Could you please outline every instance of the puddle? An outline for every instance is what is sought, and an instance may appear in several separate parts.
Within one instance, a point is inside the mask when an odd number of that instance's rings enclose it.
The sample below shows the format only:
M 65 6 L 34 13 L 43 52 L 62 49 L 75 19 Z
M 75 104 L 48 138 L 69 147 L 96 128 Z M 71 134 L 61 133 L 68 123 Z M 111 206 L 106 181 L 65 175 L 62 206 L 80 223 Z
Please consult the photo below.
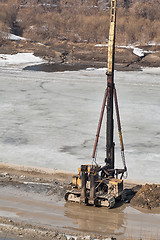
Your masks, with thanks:
M 94 232 L 108 234 L 118 236 L 118 239 L 127 239 L 127 237 L 134 237 L 134 239 L 141 238 L 139 237 L 144 237 L 145 240 L 150 239 L 150 236 L 155 237 L 155 239 L 158 239 L 157 236 L 160 235 L 159 229 L 160 223 L 160 214 L 152 214 L 144 213 L 140 211 L 129 206 L 124 206 L 117 208 L 110 209 L 102 208 L 89 207 L 70 203 L 65 204 L 65 214 L 68 218 L 72 219 L 72 223 L 73 225 L 72 229 L 75 229 L 87 232 Z

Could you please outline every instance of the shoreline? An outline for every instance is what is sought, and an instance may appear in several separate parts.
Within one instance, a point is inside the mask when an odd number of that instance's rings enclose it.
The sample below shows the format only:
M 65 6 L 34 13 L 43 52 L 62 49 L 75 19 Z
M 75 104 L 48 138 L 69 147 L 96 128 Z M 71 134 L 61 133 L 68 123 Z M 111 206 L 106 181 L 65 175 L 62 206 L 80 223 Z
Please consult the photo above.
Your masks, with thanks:
M 72 176 L 78 173 L 78 168 L 76 173 L 71 171 L 71 172 L 63 170 L 57 169 L 47 168 L 35 166 L 31 166 L 14 164 L 2 162 L 0 162 L 0 171 L 4 170 L 4 172 L 8 170 L 11 174 L 12 173 L 16 172 L 17 175 L 21 175 L 23 173 L 30 175 L 38 176 L 42 174 L 46 177 L 52 177 L 56 176 L 56 177 L 60 176 L 60 178 L 65 179 L 65 178 L 70 179 L 72 178 Z M 126 182 L 126 184 L 142 185 L 149 184 L 157 184 L 159 183 L 151 182 L 141 181 L 130 179 L 124 179 L 124 182 Z
M 20 165 L 16 164 L 4 163 L 0 162 L 0 171 L 2 172 L 3 170 L 3 173 L 1 173 L 3 175 L 4 172 L 4 175 L 10 174 L 14 174 L 18 176 L 23 176 L 24 173 L 27 177 L 31 177 L 39 179 L 43 174 L 43 176 L 46 180 L 47 181 L 56 177 L 57 179 L 61 180 L 68 179 L 66 180 L 71 179 L 72 175 L 74 175 L 74 173 L 73 172 L 69 172 L 62 170 L 57 170 L 48 168 L 40 167 L 36 167 Z
M 37 57 L 43 58 L 42 59 L 47 62 L 43 64 L 29 66 L 31 65 L 29 63 L 25 70 L 32 70 L 48 72 L 63 71 L 75 71 L 84 69 L 89 68 L 98 68 L 107 67 L 107 46 L 101 44 L 98 46 L 93 43 L 76 43 L 56 40 L 55 39 L 51 45 L 39 44 L 30 41 L 19 39 L 21 40 L 9 40 L 0 46 L 0 54 L 10 54 L 12 55 L 18 53 L 33 53 Z M 141 71 L 145 67 L 160 67 L 160 45 L 149 45 L 143 46 L 139 45 L 139 46 L 136 45 L 131 47 L 123 46 L 116 46 L 115 61 L 115 70 L 122 71 Z M 144 51 L 144 55 L 141 56 L 134 53 L 134 48 Z
M 160 215 L 160 208 L 148 209 L 135 207 L 130 203 L 117 203 L 116 207 L 112 209 L 107 209 L 84 206 L 74 203 L 66 203 L 64 199 L 64 195 L 71 181 L 72 173 L 49 169 L 29 167 L 4 163 L 0 163 L 0 183 L 1 191 L 0 200 L 1 204 L 0 209 L 1 214 L 0 219 L 0 237 L 6 233 L 14 238 L 18 239 L 22 237 L 26 240 L 28 239 L 47 240 L 53 239 L 58 240 L 69 240 L 71 236 L 73 240 L 85 240 L 98 239 L 100 240 L 115 237 L 116 240 L 129 239 L 126 235 L 128 233 L 118 233 L 118 229 L 128 221 L 127 227 L 133 228 L 133 224 L 130 223 L 130 219 L 135 219 L 134 227 L 136 228 L 137 221 L 145 221 L 144 231 L 148 231 L 148 221 L 153 224 L 157 221 L 156 217 Z M 108 230 L 104 224 L 104 217 L 106 218 L 105 222 L 107 221 L 116 222 L 112 230 L 111 224 Z M 137 184 L 126 182 L 125 185 L 125 189 L 138 188 Z M 85 223 L 86 218 L 90 223 L 88 229 Z M 105 216 L 101 218 L 104 209 L 106 212 Z M 97 218 L 97 223 L 93 220 Z M 89 217 L 93 215 L 93 219 Z
M 64 170 L 60 170 L 48 168 L 40 167 L 31 166 L 23 165 L 14 164 L 2 162 L 0 162 L 0 169 L 4 167 L 5 168 L 13 170 L 25 171 L 32 172 L 47 174 L 55 174 L 59 173 L 61 174 L 65 174 L 69 176 L 72 174 L 74 174 L 73 172 L 69 172 Z
M 107 71 L 107 67 L 105 62 L 103 63 L 91 63 L 93 62 L 88 63 L 82 62 L 84 63 L 45 63 L 33 65 L 30 65 L 22 69 L 24 70 L 31 71 L 35 71 L 52 72 L 58 72 L 73 71 L 86 70 L 90 68 L 93 69 L 105 68 Z M 115 64 L 115 70 L 118 71 L 143 71 L 143 69 L 139 66 L 137 66 L 127 67 L 126 64 Z

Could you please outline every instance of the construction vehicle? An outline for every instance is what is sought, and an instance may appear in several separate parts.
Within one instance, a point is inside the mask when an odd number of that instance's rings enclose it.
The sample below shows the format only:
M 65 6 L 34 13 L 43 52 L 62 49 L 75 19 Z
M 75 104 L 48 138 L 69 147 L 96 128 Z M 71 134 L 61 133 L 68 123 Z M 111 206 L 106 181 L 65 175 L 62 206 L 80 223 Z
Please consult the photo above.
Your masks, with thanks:
M 100 206 L 111 208 L 114 206 L 117 199 L 120 199 L 123 193 L 123 181 L 122 179 L 127 171 L 125 160 L 124 149 L 121 127 L 120 119 L 117 96 L 115 87 L 114 78 L 114 68 L 115 46 L 116 15 L 116 0 L 111 0 L 111 10 L 110 25 L 108 47 L 108 55 L 107 80 L 107 88 L 106 86 L 103 102 L 99 120 L 95 142 L 93 150 L 92 159 L 93 159 L 92 164 L 86 165 L 81 165 L 78 175 L 72 177 L 72 189 L 66 192 L 65 197 L 66 201 L 82 203 L 89 205 Z M 98 165 L 96 161 L 96 154 L 101 127 L 105 108 L 107 113 L 106 130 L 106 150 L 105 165 L 103 166 Z M 113 108 L 113 103 L 115 100 L 115 106 L 121 149 L 121 153 L 123 165 L 123 169 L 115 169 L 115 154 L 114 131 Z

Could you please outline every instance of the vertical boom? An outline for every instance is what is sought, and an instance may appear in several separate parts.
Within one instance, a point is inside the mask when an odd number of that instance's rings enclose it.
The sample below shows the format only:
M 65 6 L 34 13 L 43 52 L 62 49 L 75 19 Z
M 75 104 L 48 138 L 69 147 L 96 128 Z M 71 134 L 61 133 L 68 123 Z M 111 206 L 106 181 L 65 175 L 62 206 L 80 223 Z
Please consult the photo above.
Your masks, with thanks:
M 106 137 L 106 157 L 105 161 L 109 168 L 114 169 L 114 149 L 113 134 L 114 130 L 113 113 L 113 100 L 114 80 L 114 65 L 115 45 L 115 40 L 116 20 L 116 0 L 111 0 L 111 8 L 110 27 L 109 33 L 108 50 L 108 57 L 107 76 L 107 118 Z
M 108 49 L 108 56 L 107 77 L 107 86 L 105 92 L 101 110 L 98 126 L 96 136 L 95 142 L 93 150 L 92 157 L 95 162 L 96 158 L 96 152 L 98 144 L 103 117 L 105 108 L 106 105 L 107 118 L 106 129 L 106 155 L 105 159 L 106 165 L 105 167 L 113 178 L 115 174 L 118 178 L 118 174 L 122 174 L 121 177 L 122 179 L 124 172 L 128 171 L 127 170 L 127 169 L 125 161 L 124 148 L 122 135 L 120 119 L 117 96 L 114 81 L 114 68 L 115 48 L 115 44 L 116 22 L 116 0 L 111 0 L 111 7 L 110 28 L 109 32 Z M 114 139 L 114 130 L 113 109 L 113 100 L 115 100 L 115 107 L 116 111 L 118 128 L 120 140 L 121 148 L 121 155 L 124 168 L 122 169 L 115 169 L 114 147 L 115 146 Z

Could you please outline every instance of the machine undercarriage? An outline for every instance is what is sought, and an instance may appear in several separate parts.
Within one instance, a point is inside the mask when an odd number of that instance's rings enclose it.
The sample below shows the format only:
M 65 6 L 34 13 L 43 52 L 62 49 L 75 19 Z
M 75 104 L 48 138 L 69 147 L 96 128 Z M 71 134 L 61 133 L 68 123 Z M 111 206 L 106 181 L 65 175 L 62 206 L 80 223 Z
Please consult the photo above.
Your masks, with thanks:
M 109 172 L 106 171 L 104 167 L 100 168 L 102 167 L 95 165 L 81 165 L 81 168 L 79 169 L 79 173 L 77 176 L 73 176 L 72 179 L 72 189 L 65 194 L 65 199 L 66 201 L 82 203 L 89 205 L 93 205 L 98 207 L 102 206 L 104 207 L 111 208 L 115 205 L 115 201 L 119 199 L 121 199 L 121 197 L 123 193 L 123 180 L 121 179 L 117 179 L 112 177 L 112 171 L 110 176 L 109 177 Z

